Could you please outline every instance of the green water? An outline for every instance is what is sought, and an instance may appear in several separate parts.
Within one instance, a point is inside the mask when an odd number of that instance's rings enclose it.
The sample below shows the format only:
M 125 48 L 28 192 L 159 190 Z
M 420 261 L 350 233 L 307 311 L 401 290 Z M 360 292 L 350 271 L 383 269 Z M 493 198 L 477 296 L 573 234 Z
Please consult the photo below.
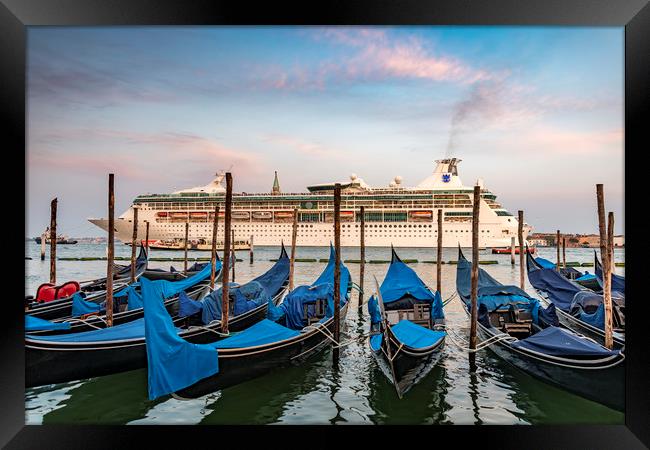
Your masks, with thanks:
M 352 342 L 341 349 L 339 369 L 333 369 L 329 348 L 299 366 L 277 369 L 264 376 L 195 400 L 182 401 L 166 397 L 151 402 L 147 398 L 146 370 L 140 370 L 62 384 L 26 389 L 26 423 L 33 424 L 335 424 L 624 424 L 623 414 L 539 381 L 516 369 L 486 349 L 476 353 L 477 373 L 470 373 L 467 354 L 448 340 L 441 359 L 428 375 L 399 400 L 392 385 L 379 369 L 367 346 L 369 316 L 366 308 L 358 312 L 358 296 L 353 292 L 342 340 Z M 279 247 L 257 247 L 255 251 L 255 264 L 249 265 L 247 252 L 237 252 L 244 261 L 236 264 L 236 281 L 244 282 L 268 270 L 279 253 Z M 72 279 L 81 280 L 105 276 L 106 261 L 57 261 L 57 279 L 61 282 Z M 32 242 L 26 244 L 26 256 L 34 258 L 26 261 L 26 293 L 33 294 L 40 283 L 49 279 L 49 254 L 44 263 L 39 260 L 40 246 Z M 497 260 L 500 264 L 481 266 L 504 284 L 519 284 L 519 266 L 510 266 L 510 255 L 494 255 L 482 250 L 480 259 Z M 445 307 L 447 326 L 460 336 L 468 337 L 469 322 L 457 298 Z M 105 256 L 105 245 L 78 244 L 56 248 L 59 257 Z M 320 262 L 298 262 L 296 266 L 295 283 L 310 284 L 326 265 Z M 442 268 L 442 294 L 446 299 L 455 292 L 455 265 L 444 264 Z M 373 274 L 381 282 L 389 266 L 384 264 L 366 264 L 366 291 L 374 290 Z M 397 249 L 402 259 L 435 260 L 435 249 Z M 410 265 L 429 285 L 435 287 L 435 264 L 416 263 Z M 328 258 L 328 248 L 297 248 L 297 258 L 320 260 Z M 593 249 L 567 249 L 567 261 L 593 262 Z M 367 248 L 366 259 L 390 260 L 390 250 L 386 248 Z M 342 259 L 359 259 L 359 248 L 343 248 Z M 149 267 L 182 268 L 182 262 L 152 262 Z M 555 261 L 555 248 L 538 248 L 539 256 Z M 181 257 L 183 252 L 153 251 L 151 256 Z M 444 249 L 444 261 L 457 260 L 457 249 Z M 359 264 L 349 263 L 348 267 L 354 281 L 358 281 Z M 116 256 L 130 256 L 130 247 L 117 245 Z M 615 261 L 624 261 L 623 249 L 615 251 Z M 207 256 L 206 252 L 190 252 L 190 257 Z M 616 273 L 624 276 L 624 268 L 616 267 Z M 531 286 L 527 285 L 526 291 L 536 296 Z M 593 268 L 585 267 L 578 270 L 593 272 Z

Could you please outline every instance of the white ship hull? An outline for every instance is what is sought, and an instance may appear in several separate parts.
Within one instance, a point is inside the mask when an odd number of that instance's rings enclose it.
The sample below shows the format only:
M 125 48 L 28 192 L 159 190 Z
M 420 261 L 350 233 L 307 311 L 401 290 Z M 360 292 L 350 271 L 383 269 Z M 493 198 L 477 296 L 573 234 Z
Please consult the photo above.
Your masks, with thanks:
M 369 247 L 437 247 L 437 215 L 440 208 L 443 213 L 443 247 L 470 247 L 472 242 L 472 214 L 474 187 L 465 187 L 457 174 L 457 164 L 461 161 L 453 158 L 436 161 L 438 165 L 431 176 L 415 187 L 408 188 L 401 185 L 401 177 L 397 177 L 387 188 L 372 188 L 353 174 L 350 182 L 341 184 L 341 246 L 356 246 L 360 245 L 360 206 L 366 208 L 365 245 Z M 308 186 L 309 193 L 280 193 L 276 174 L 272 192 L 256 194 L 233 194 L 232 221 L 231 227 L 237 240 L 247 240 L 252 237 L 254 245 L 273 246 L 291 242 L 294 211 L 299 212 L 297 246 L 327 246 L 334 240 L 333 223 L 333 183 Z M 189 239 L 211 239 L 215 207 L 220 206 L 218 239 L 223 240 L 223 219 L 225 190 L 221 184 L 224 174 L 218 174 L 211 184 L 167 194 L 148 194 L 139 196 L 133 201 L 138 208 L 138 240 L 145 240 L 145 220 L 150 224 L 149 240 L 185 239 L 185 223 L 189 221 Z M 496 196 L 476 182 L 481 188 L 479 211 L 479 247 L 499 247 L 510 246 L 512 238 L 518 235 L 518 220 L 496 202 Z M 115 221 L 116 238 L 124 242 L 132 242 L 133 205 Z M 88 219 L 96 225 L 107 231 L 107 219 Z M 524 223 L 524 239 L 532 228 Z
M 407 224 L 383 223 L 379 222 L 370 224 L 366 223 L 365 246 L 373 247 L 437 247 L 437 223 L 415 223 Z M 232 223 L 236 240 L 246 240 L 253 236 L 254 246 L 277 246 L 282 242 L 291 244 L 292 223 L 249 223 Z M 316 223 L 314 224 L 299 224 L 297 239 L 297 246 L 327 246 L 334 241 L 333 223 Z M 517 230 L 516 224 L 505 235 L 503 223 L 480 225 L 479 247 L 499 247 L 510 246 L 512 236 L 516 236 Z M 471 224 L 444 224 L 443 229 L 443 247 L 471 247 Z M 149 240 L 162 239 L 184 238 L 184 224 L 158 224 L 150 222 Z M 359 223 L 341 223 L 341 246 L 360 246 Z M 125 243 L 131 243 L 133 228 L 132 221 L 123 218 L 115 219 L 116 238 Z M 190 223 L 188 233 L 190 239 L 212 237 L 212 223 Z M 144 240 L 146 231 L 144 221 L 148 218 L 140 217 L 139 221 L 138 240 Z M 103 230 L 108 230 L 106 219 L 88 219 Z M 223 239 L 224 229 L 219 225 L 217 234 L 219 239 Z

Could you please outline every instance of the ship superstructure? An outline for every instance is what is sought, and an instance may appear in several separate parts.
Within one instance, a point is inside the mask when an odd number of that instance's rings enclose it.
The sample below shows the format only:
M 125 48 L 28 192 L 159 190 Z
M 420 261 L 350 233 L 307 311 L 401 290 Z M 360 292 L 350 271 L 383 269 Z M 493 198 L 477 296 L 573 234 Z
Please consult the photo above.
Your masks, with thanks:
M 355 174 L 351 175 L 349 181 L 341 182 L 341 246 L 359 246 L 360 206 L 365 206 L 365 242 L 367 246 L 432 247 L 437 246 L 437 209 L 443 210 L 443 247 L 471 246 L 473 187 L 465 187 L 458 174 L 459 158 L 439 159 L 433 174 L 414 187 L 403 187 L 401 177 L 395 177 L 387 187 L 371 187 Z M 326 246 L 333 240 L 333 193 L 335 182 L 307 186 L 308 193 L 281 193 L 276 171 L 271 193 L 233 193 L 232 226 L 236 239 L 247 239 L 253 236 L 255 245 L 279 245 L 281 241 L 290 242 L 294 210 L 298 210 L 298 246 Z M 220 204 L 220 213 L 218 235 L 222 239 L 225 196 L 224 173 L 218 173 L 215 179 L 207 185 L 182 190 L 168 194 L 150 194 L 137 196 L 132 206 L 115 221 L 116 237 L 124 242 L 130 242 L 132 237 L 133 207 L 139 208 L 138 240 L 145 239 L 144 220 L 150 223 L 149 239 L 184 239 L 185 223 L 189 222 L 189 239 L 211 239 L 215 207 Z M 476 182 L 482 187 L 481 191 L 479 247 L 510 246 L 511 238 L 517 236 L 518 223 L 516 218 L 498 203 L 495 195 L 483 187 L 480 179 Z M 106 231 L 107 219 L 88 219 Z M 524 237 L 532 229 L 529 225 L 524 225 Z

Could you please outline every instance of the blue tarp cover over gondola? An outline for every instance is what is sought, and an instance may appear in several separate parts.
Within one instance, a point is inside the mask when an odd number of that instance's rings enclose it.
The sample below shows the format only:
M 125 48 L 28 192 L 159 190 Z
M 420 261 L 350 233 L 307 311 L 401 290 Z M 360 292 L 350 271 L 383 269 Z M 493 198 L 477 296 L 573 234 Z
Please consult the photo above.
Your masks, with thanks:
M 143 301 L 148 370 L 148 393 L 151 400 L 184 388 L 200 380 L 218 372 L 218 353 L 210 344 L 192 344 L 179 337 L 177 333 L 172 320 L 162 302 L 163 296 L 162 287 L 144 278 L 141 283 Z
M 513 347 L 523 348 L 550 355 L 562 357 L 589 356 L 600 356 L 604 357 L 618 354 L 619 350 L 613 351 L 609 350 L 598 344 L 590 340 L 558 327 L 548 327 L 525 339 L 520 340 L 512 344 Z
M 267 319 L 263 320 L 242 331 L 237 333 L 232 336 L 210 344 L 214 349 L 241 348 L 245 348 L 259 346 L 284 340 L 300 335 L 300 331 L 290 329 Z
M 229 298 L 235 301 L 232 315 L 239 315 L 270 301 L 281 289 L 288 278 L 290 261 L 283 247 L 281 256 L 275 264 L 266 272 L 247 283 L 241 285 L 234 283 L 229 283 Z M 180 305 L 179 316 L 184 317 L 194 314 L 201 310 L 201 318 L 204 324 L 221 319 L 222 312 L 221 308 L 222 302 L 222 288 L 218 288 L 200 301 L 194 301 L 185 297 L 180 299 Z
M 144 323 L 144 319 L 140 318 L 132 321 L 106 328 L 81 332 L 56 335 L 34 336 L 29 337 L 40 340 L 44 340 L 54 342 L 68 342 L 72 343 L 91 342 L 97 342 L 121 340 L 134 339 L 139 339 L 145 337 Z
M 74 317 L 78 317 L 82 315 L 105 311 L 105 302 L 100 303 L 90 302 L 85 300 L 83 296 L 80 292 L 76 292 L 73 296 L 72 303 L 72 311 L 71 315 Z
M 276 307 L 270 301 L 267 316 L 271 321 L 278 321 L 284 317 L 286 326 L 293 329 L 302 329 L 305 325 L 303 305 L 308 305 L 308 317 L 314 314 L 314 305 L 317 299 L 326 300 L 326 318 L 332 317 L 334 310 L 334 283 L 335 251 L 333 246 L 330 246 L 330 257 L 327 265 L 316 281 L 310 286 L 300 286 L 296 288 L 288 294 L 280 305 Z M 347 300 L 347 291 L 350 278 L 350 273 L 346 266 L 341 262 L 340 267 L 340 296 L 341 306 L 343 306 Z
M 527 254 L 527 267 L 529 280 L 535 289 L 542 291 L 548 296 L 549 300 L 562 310 L 567 312 L 569 311 L 574 297 L 577 293 L 586 289 L 570 281 L 555 270 L 542 268 L 536 265 L 530 254 Z
M 391 326 L 391 330 L 400 342 L 412 348 L 420 349 L 429 347 L 435 344 L 445 337 L 446 333 L 443 331 L 435 331 L 416 324 L 408 320 L 401 320 L 396 325 Z
M 380 288 L 381 297 L 386 309 L 391 309 L 391 304 L 396 304 L 397 309 L 412 307 L 413 302 L 412 297 L 419 302 L 431 304 L 431 320 L 444 319 L 443 303 L 440 292 L 432 292 L 420 278 L 415 271 L 406 265 L 397 255 L 392 249 L 392 257 L 390 266 Z M 372 323 L 376 323 L 381 321 L 381 317 L 378 305 L 378 300 L 376 296 L 371 296 L 368 303 L 368 307 Z M 408 298 L 408 302 L 399 302 L 400 300 Z
M 152 281 L 155 285 L 159 287 L 164 299 L 168 299 L 192 287 L 206 279 L 211 275 L 211 264 L 206 264 L 204 268 L 199 272 L 185 279 L 176 281 L 160 280 L 156 280 Z M 138 309 L 142 307 L 142 294 L 136 291 L 136 287 L 141 286 L 141 282 L 137 282 L 130 285 L 125 289 L 114 295 L 114 299 L 127 296 L 128 300 L 128 310 Z M 215 264 L 216 268 L 215 271 L 221 270 L 221 262 L 217 260 Z
M 477 305 L 481 316 L 482 305 L 486 312 L 500 308 L 513 306 L 531 311 L 533 323 L 540 324 L 540 317 L 545 324 L 555 325 L 560 324 L 553 306 L 544 309 L 540 304 L 538 299 L 532 297 L 519 287 L 511 285 L 503 285 L 479 267 L 478 280 Z M 471 274 L 472 264 L 459 252 L 456 283 L 458 292 L 464 302 L 469 305 L 471 290 Z M 570 282 L 558 274 L 565 281 Z
M 25 315 L 25 331 L 28 332 L 34 331 L 57 330 L 61 330 L 70 329 L 70 323 L 66 322 L 52 322 L 30 315 Z
M 625 277 L 615 274 L 612 267 L 611 282 L 611 287 L 612 291 L 618 291 L 621 293 L 625 293 Z M 595 253 L 595 272 L 597 280 L 601 287 L 604 285 L 603 278 L 602 264 Z

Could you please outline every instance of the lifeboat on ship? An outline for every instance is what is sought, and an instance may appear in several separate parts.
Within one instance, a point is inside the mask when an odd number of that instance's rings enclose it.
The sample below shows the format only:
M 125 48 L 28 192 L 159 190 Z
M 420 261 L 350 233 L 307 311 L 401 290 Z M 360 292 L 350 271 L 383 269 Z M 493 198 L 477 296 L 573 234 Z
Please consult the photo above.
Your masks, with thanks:
M 291 211 L 276 211 L 274 214 L 276 219 L 293 219 L 293 212 Z
M 164 211 L 160 211 L 162 212 L 157 212 L 156 216 L 160 218 L 164 218 L 168 217 L 168 213 Z
M 247 211 L 232 211 L 231 215 L 232 219 L 237 220 L 249 220 L 250 218 L 250 213 Z
M 208 213 L 206 212 L 190 212 L 190 218 L 193 219 L 202 219 L 204 220 L 208 218 Z
M 262 220 L 271 220 L 273 216 L 271 212 L 267 211 L 253 211 L 252 214 L 253 219 Z
M 409 218 L 414 220 L 427 221 L 431 221 L 433 217 L 433 212 L 424 210 L 422 211 L 410 211 L 409 214 Z
M 187 219 L 188 217 L 188 213 L 186 212 L 170 212 L 169 214 L 170 218 L 175 219 Z

